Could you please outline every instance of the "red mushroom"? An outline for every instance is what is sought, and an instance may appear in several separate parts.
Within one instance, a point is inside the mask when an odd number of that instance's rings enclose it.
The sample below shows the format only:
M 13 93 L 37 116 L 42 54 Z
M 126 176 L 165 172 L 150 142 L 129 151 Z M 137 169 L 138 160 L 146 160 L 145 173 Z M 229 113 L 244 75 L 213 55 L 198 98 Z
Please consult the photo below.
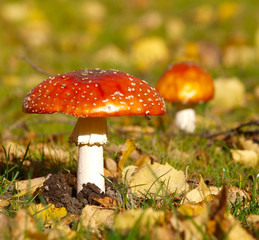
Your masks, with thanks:
M 178 110 L 176 114 L 175 121 L 177 127 L 188 132 L 193 133 L 195 129 L 195 112 L 193 108 L 196 104 L 208 101 L 214 96 L 214 86 L 213 81 L 209 73 L 196 63 L 192 62 L 181 62 L 170 65 L 168 68 L 157 82 L 156 84 L 156 88 L 160 95 L 164 97 L 166 101 L 175 102 L 178 106 Z
M 101 191 L 105 191 L 103 161 L 103 145 L 107 143 L 107 126 L 105 117 L 123 116 L 130 115 L 161 115 L 165 113 L 165 105 L 163 100 L 154 88 L 150 87 L 147 82 L 141 80 L 131 75 L 115 70 L 89 69 L 85 69 L 51 77 L 41 83 L 30 91 L 24 100 L 23 107 L 23 112 L 30 113 L 45 114 L 59 112 L 72 115 L 79 118 L 70 137 L 69 141 L 79 146 L 79 152 L 77 178 L 77 193 L 82 189 L 82 185 L 88 182 L 93 183 L 99 187 Z

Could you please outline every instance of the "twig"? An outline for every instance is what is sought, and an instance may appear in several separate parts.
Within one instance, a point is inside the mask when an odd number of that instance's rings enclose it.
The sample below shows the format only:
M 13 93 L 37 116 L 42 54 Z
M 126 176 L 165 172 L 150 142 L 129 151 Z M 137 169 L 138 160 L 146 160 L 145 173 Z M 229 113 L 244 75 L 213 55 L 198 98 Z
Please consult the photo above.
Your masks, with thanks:
M 35 71 L 36 69 L 36 71 L 49 76 L 53 76 L 54 75 L 42 69 L 35 64 L 28 58 L 24 56 L 18 56 L 18 58 L 23 60 L 29 64 Z
M 234 128 L 224 131 L 216 133 L 210 134 L 202 134 L 198 136 L 203 137 L 209 139 L 223 135 L 227 135 L 224 137 L 227 138 L 234 135 L 246 134 L 249 135 L 257 134 L 259 133 L 259 129 L 253 130 L 243 130 L 242 128 L 249 126 L 259 126 L 259 120 L 254 120 L 256 121 L 251 121 L 246 123 L 240 124 L 238 127 Z

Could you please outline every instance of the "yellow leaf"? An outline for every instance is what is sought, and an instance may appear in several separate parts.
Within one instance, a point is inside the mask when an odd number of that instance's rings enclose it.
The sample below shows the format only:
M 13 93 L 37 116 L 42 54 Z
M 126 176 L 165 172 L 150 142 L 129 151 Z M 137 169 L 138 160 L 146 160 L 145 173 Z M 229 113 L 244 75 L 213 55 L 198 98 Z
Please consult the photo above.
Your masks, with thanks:
M 222 109 L 227 110 L 242 106 L 244 104 L 245 100 L 245 87 L 243 83 L 239 79 L 235 77 L 229 78 L 223 78 L 223 77 L 214 80 L 215 91 L 215 95 L 213 99 L 208 103 L 212 105 L 213 106 Z
M 179 193 L 183 191 L 187 191 L 189 187 L 186 182 L 186 178 L 183 171 L 174 169 L 173 167 L 168 164 L 163 165 L 158 163 L 154 163 L 153 165 L 145 165 L 140 168 L 136 168 L 134 173 L 132 175 L 128 174 L 126 179 L 131 187 L 132 192 L 138 196 L 143 197 L 146 193 L 148 198 L 150 194 L 154 195 L 158 194 L 158 196 L 166 192 L 172 193 Z
M 130 52 L 130 57 L 132 61 L 132 63 L 136 65 L 139 69 L 145 71 L 149 69 L 155 64 L 167 61 L 169 57 L 169 52 L 166 44 L 163 38 L 157 37 L 151 37 L 147 38 L 144 38 L 137 41 L 133 44 L 131 54 Z
M 242 150 L 249 150 L 253 151 L 257 153 L 258 156 L 259 154 L 259 145 L 254 142 L 251 140 L 250 139 L 248 140 L 243 137 L 239 137 L 238 139 L 238 143 L 240 146 Z
M 248 167 L 255 167 L 259 162 L 259 156 L 255 151 L 251 150 L 230 150 L 234 161 L 237 162 L 238 162 Z
M 184 215 L 186 215 L 194 217 L 200 215 L 202 211 L 203 206 L 199 204 L 192 204 L 187 203 L 187 204 L 181 205 L 179 206 L 181 207 L 177 208 L 177 210 Z
M 205 183 L 201 175 L 199 173 L 199 183 L 198 187 L 194 189 L 187 193 L 183 201 L 182 202 L 183 204 L 188 203 L 199 203 L 203 201 L 204 200 L 208 201 L 212 201 L 213 197 L 212 198 L 212 194 L 210 190 Z
M 231 215 L 230 214 L 227 218 L 228 223 L 229 221 L 230 226 L 227 232 L 227 240 L 241 240 L 239 239 L 246 240 L 255 240 L 241 225 L 239 221 L 238 221 Z
M 42 204 L 37 204 L 31 203 L 28 208 L 29 213 L 32 215 L 36 215 L 36 217 L 40 219 L 44 222 L 51 220 L 59 220 L 67 215 L 67 212 L 65 207 L 57 208 L 53 205 L 51 204 L 47 204 L 49 205 L 45 206 Z
M 118 168 L 119 172 L 121 173 L 126 162 L 130 156 L 132 152 L 136 149 L 135 140 L 131 139 L 127 139 L 125 144 L 121 152 L 121 155 L 119 159 Z
M 114 228 L 121 230 L 129 230 L 133 228 L 136 224 L 138 224 L 142 227 L 150 226 L 154 226 L 156 223 L 160 223 L 164 221 L 164 212 L 160 211 L 156 211 L 151 208 L 149 208 L 144 210 L 142 209 L 133 209 L 127 210 L 117 215 L 114 221 Z
M 112 225 L 114 217 L 114 211 L 115 210 L 106 208 L 90 205 L 86 205 L 88 206 L 85 206 L 80 217 L 79 226 L 78 224 L 78 229 L 82 229 L 82 228 L 86 229 L 90 229 L 89 228 L 94 231 L 98 231 L 98 229 L 102 226 L 107 226 L 112 227 Z

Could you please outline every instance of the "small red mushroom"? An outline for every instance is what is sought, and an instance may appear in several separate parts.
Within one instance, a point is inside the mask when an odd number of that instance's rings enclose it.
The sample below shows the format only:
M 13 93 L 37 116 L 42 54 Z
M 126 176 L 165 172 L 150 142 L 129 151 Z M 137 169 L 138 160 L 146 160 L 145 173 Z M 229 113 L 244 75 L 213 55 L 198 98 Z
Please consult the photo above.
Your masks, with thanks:
M 23 104 L 23 111 L 27 113 L 46 114 L 58 112 L 72 115 L 79 118 L 72 133 L 68 142 L 77 144 L 79 148 L 77 179 L 77 193 L 82 189 L 82 185 L 89 182 L 96 184 L 104 193 L 105 187 L 103 161 L 103 145 L 107 143 L 107 128 L 106 117 L 110 117 L 132 115 L 162 115 L 166 112 L 164 102 L 155 89 L 151 87 L 148 83 L 133 76 L 116 70 L 88 69 L 84 69 L 55 76 L 47 79 L 31 90 L 25 98 Z
M 209 73 L 204 70 L 201 66 L 194 62 L 181 62 L 170 65 L 168 68 L 157 82 L 155 87 L 161 96 L 167 101 L 176 103 L 178 106 L 178 110 L 176 114 L 175 121 L 177 127 L 188 132 L 193 133 L 196 127 L 195 124 L 195 112 L 193 108 L 196 104 L 208 101 L 214 96 L 214 86 L 213 81 Z

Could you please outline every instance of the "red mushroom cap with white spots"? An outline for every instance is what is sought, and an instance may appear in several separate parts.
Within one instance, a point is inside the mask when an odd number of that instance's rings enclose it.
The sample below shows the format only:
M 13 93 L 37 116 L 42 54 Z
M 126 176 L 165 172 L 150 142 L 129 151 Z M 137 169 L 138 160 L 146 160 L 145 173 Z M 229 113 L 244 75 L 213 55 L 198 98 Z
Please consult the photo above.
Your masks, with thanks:
M 24 100 L 23 107 L 23 111 L 27 113 L 36 113 L 43 114 L 59 112 L 72 115 L 78 117 L 104 117 L 115 116 L 138 115 L 162 115 L 166 112 L 164 101 L 155 89 L 151 87 L 148 83 L 133 76 L 120 71 L 114 70 L 90 69 L 84 69 L 51 77 L 41 83 L 30 91 Z

